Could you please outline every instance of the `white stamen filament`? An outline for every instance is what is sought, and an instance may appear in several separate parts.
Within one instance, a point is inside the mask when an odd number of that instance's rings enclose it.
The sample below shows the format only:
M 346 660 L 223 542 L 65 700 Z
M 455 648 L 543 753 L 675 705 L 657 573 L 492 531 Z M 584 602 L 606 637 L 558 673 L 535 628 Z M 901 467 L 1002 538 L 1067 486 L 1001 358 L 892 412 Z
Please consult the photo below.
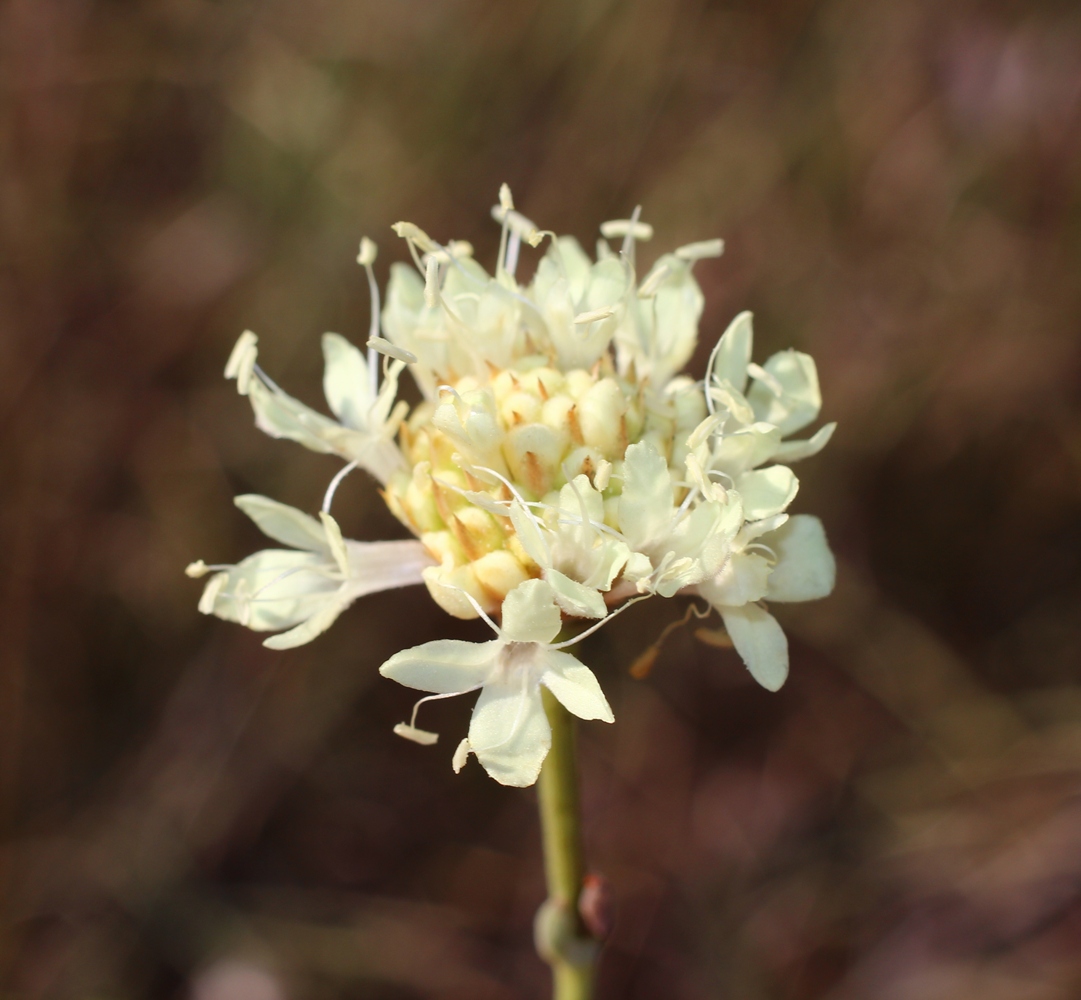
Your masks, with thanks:
M 332 479 L 325 493 L 321 510 L 326 513 L 330 512 L 332 502 L 339 485 L 349 473 L 358 467 L 358 461 L 354 460 L 342 468 Z
M 653 596 L 652 594 L 644 594 L 632 598 L 585 630 L 570 639 L 560 643 L 550 644 L 548 648 L 554 650 L 561 650 L 567 647 L 578 643 L 591 635 L 612 619 L 634 604 Z

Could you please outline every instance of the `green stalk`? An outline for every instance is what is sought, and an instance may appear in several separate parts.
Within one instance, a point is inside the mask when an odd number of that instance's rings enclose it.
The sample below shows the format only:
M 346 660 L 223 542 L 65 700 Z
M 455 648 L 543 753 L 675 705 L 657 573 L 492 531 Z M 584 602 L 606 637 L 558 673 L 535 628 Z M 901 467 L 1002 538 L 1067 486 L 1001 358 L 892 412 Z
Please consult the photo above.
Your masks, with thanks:
M 553 969 L 553 1000 L 591 1000 L 599 944 L 588 933 L 579 915 L 578 904 L 585 873 L 581 836 L 573 716 L 542 686 L 544 706 L 552 731 L 552 744 L 540 774 L 538 792 L 548 898 L 538 911 L 535 923 L 536 950 Z

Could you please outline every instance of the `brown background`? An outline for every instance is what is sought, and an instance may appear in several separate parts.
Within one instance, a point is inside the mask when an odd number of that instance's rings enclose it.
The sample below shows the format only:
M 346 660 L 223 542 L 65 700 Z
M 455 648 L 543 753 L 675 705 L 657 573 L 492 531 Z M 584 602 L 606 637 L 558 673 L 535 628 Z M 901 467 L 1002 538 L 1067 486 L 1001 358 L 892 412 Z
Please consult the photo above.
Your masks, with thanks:
M 602 966 L 603 997 L 1043 1000 L 1081 993 L 1081 423 L 1078 352 L 1081 311 L 1081 18 L 1075 4 L 903 0 L 564 2 L 9 0 L 0 13 L 0 498 L 0 803 L 5 987 L 12 996 L 82 998 L 541 998 L 547 974 L 532 952 L 529 924 L 542 892 L 533 793 L 499 788 L 474 765 L 455 778 L 448 757 L 468 718 L 467 699 L 434 705 L 422 722 L 445 733 L 438 748 L 418 748 L 389 734 L 413 699 L 375 671 L 393 650 L 440 635 L 482 635 L 446 619 L 419 589 L 365 599 L 311 647 L 275 655 L 244 629 L 198 616 L 187 561 L 237 559 L 261 545 L 230 497 L 253 490 L 314 510 L 337 462 L 261 436 L 220 370 L 240 329 L 258 331 L 267 370 L 306 401 L 319 403 L 321 331 L 364 338 L 368 304 L 354 253 L 362 233 L 380 240 L 379 279 L 404 250 L 387 227 L 406 217 L 441 239 L 469 238 L 489 263 L 499 234 L 486 216 L 502 180 L 536 222 L 591 243 L 600 222 L 641 204 L 659 234 L 643 258 L 692 239 L 724 236 L 727 255 L 697 269 L 708 300 L 696 365 L 738 309 L 755 310 L 759 359 L 790 345 L 816 356 L 835 441 L 799 471 L 804 486 L 794 509 L 821 514 L 842 564 L 831 599 L 778 612 L 793 642 L 793 678 L 777 696 L 754 687 L 733 654 L 673 636 L 647 682 L 631 681 L 625 668 L 682 606 L 649 601 L 584 647 L 616 709 L 617 725 L 583 727 L 585 803 L 591 859 L 611 884 L 618 917 Z M 335 509 L 354 538 L 400 537 L 402 532 L 359 475 L 344 484 Z

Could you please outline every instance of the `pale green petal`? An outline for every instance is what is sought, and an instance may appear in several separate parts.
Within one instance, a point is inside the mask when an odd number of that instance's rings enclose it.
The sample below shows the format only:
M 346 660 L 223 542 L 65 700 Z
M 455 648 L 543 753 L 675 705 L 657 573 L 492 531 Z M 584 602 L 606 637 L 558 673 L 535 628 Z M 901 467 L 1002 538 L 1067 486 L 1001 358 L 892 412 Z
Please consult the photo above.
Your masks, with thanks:
M 368 427 L 368 415 L 374 401 L 371 397 L 368 365 L 366 359 L 360 350 L 343 337 L 334 333 L 324 333 L 322 342 L 325 364 L 323 381 L 324 391 L 330 409 L 343 424 L 354 429 L 362 429 Z
M 665 262 L 673 269 L 673 278 L 662 285 L 653 300 L 653 356 L 650 376 L 654 384 L 661 385 L 684 366 L 693 353 L 697 343 L 698 325 L 704 305 L 704 297 L 687 264 L 667 254 L 658 264 Z
M 572 299 L 576 302 L 582 301 L 589 283 L 592 263 L 576 239 L 569 236 L 560 236 L 550 247 L 549 254 L 559 259 L 568 282 Z
M 777 465 L 745 473 L 737 481 L 737 488 L 743 503 L 745 519 L 749 521 L 759 520 L 784 511 L 794 498 L 798 490 L 799 483 L 792 471 L 784 466 Z
M 349 460 L 355 460 L 381 482 L 386 482 L 390 474 L 403 464 L 402 456 L 394 442 L 371 433 L 346 427 L 315 411 L 283 392 L 270 389 L 259 380 L 253 378 L 248 393 L 256 418 L 256 425 L 271 437 L 293 440 L 316 452 L 337 454 Z
M 585 474 L 580 474 L 561 488 L 559 496 L 559 509 L 572 518 L 584 518 L 595 524 L 604 522 L 603 496 L 593 486 Z
M 767 597 L 772 600 L 789 602 L 813 600 L 827 596 L 834 588 L 836 576 L 836 561 L 829 547 L 822 523 L 817 517 L 806 515 L 794 515 L 785 525 L 762 540 L 777 554 L 778 560 L 769 577 Z
M 821 397 L 816 367 L 812 357 L 792 349 L 774 354 L 763 367 L 780 385 L 783 390 L 779 398 L 765 381 L 758 379 L 747 393 L 758 419 L 777 425 L 785 436 L 807 426 L 816 419 L 821 407 Z
M 635 582 L 647 578 L 653 571 L 653 563 L 644 553 L 632 552 L 629 557 L 624 567 L 623 574 L 626 579 Z
M 782 447 L 780 429 L 768 423 L 757 422 L 750 426 L 724 435 L 718 443 L 714 451 L 712 463 L 713 467 L 734 477 L 749 469 L 753 469 L 776 456 Z
M 651 442 L 643 441 L 632 445 L 625 451 L 623 492 L 619 500 L 619 521 L 622 532 L 633 549 L 640 549 L 665 534 L 673 513 L 673 502 L 670 476 L 666 461 Z
M 604 599 L 598 591 L 573 580 L 557 570 L 552 569 L 545 572 L 545 579 L 553 589 L 555 600 L 566 613 L 579 617 L 602 618 L 608 613 Z
M 321 524 L 313 518 L 295 508 L 260 495 L 247 494 L 234 497 L 234 504 L 250 518 L 265 535 L 287 545 L 314 552 L 329 552 L 326 534 Z
M 758 605 L 749 604 L 739 608 L 719 607 L 726 629 L 735 647 L 754 679 L 765 688 L 772 691 L 778 690 L 786 680 L 789 668 L 787 639 L 780 626 L 772 616 Z
M 820 428 L 810 439 L 785 442 L 778 447 L 773 457 L 783 462 L 789 462 L 801 460 L 812 456 L 820 452 L 830 441 L 837 426 L 834 421 Z
M 518 539 L 529 556 L 540 567 L 550 566 L 551 558 L 540 527 L 534 518 L 522 502 L 516 499 L 510 509 L 510 517 Z
M 249 396 L 255 415 L 257 427 L 272 437 L 293 440 L 316 452 L 331 453 L 335 450 L 327 440 L 327 433 L 338 427 L 335 422 L 313 410 L 284 392 L 275 392 L 258 380 L 253 380 L 249 389 Z
M 526 787 L 535 783 L 551 744 L 551 731 L 538 690 L 515 678 L 509 683 L 488 684 L 484 687 L 473 713 L 468 736 L 470 748 L 492 778 L 504 785 Z
M 726 381 L 740 393 L 744 391 L 747 379 L 746 369 L 751 359 L 753 340 L 752 314 L 745 311 L 736 316 L 732 321 L 715 348 L 709 373 L 710 378 L 718 382 Z
M 716 607 L 737 607 L 760 600 L 766 595 L 771 566 L 764 557 L 756 553 L 734 553 L 714 577 L 699 584 L 698 589 L 702 596 Z
M 502 607 L 502 635 L 509 642 L 533 642 L 545 644 L 551 642 L 559 632 L 562 624 L 561 612 L 555 601 L 555 593 L 546 581 L 533 579 L 519 584 L 504 599 Z
M 544 655 L 547 669 L 541 678 L 541 683 L 546 686 L 567 710 L 583 720 L 599 720 L 610 723 L 614 721 L 613 713 L 593 672 L 570 654 L 558 651 L 547 651 Z
M 429 642 L 394 654 L 379 668 L 382 675 L 409 687 L 438 694 L 462 693 L 485 683 L 494 669 L 503 644 L 498 641 L 475 643 L 458 640 L 442 639 Z
M 326 605 L 305 621 L 289 631 L 276 635 L 264 640 L 263 645 L 268 648 L 278 650 L 293 648 L 308 643 L 327 630 L 348 606 L 349 601 L 331 600 Z
M 334 518 L 327 511 L 321 511 L 320 515 L 325 531 L 325 536 L 332 556 L 343 578 L 349 575 L 350 569 L 348 552 L 339 526 Z

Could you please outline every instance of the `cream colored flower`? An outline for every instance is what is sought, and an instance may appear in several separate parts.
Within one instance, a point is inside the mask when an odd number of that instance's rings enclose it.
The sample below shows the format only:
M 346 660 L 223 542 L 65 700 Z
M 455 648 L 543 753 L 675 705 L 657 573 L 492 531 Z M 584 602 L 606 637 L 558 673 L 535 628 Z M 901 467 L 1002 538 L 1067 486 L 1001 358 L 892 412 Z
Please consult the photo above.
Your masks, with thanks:
M 539 691 L 546 686 L 568 711 L 585 720 L 615 721 L 610 708 L 593 672 L 562 649 L 579 639 L 554 644 L 563 620 L 553 589 L 542 580 L 529 580 L 512 591 L 502 604 L 502 627 L 489 622 L 498 637 L 482 644 L 453 640 L 436 640 L 395 654 L 380 667 L 380 673 L 405 685 L 444 697 L 480 691 L 467 736 L 454 755 L 454 770 L 460 770 L 469 754 L 475 754 L 488 773 L 503 785 L 526 786 L 534 784 L 551 743 L 551 732 Z M 410 723 L 396 728 L 401 735 L 429 744 L 434 738 Z
M 333 420 L 286 394 L 258 367 L 255 335 L 242 335 L 226 368 L 265 432 L 347 460 L 329 486 L 320 522 L 260 497 L 237 499 L 268 535 L 293 547 L 258 553 L 210 578 L 200 608 L 260 630 L 287 629 L 267 643 L 280 649 L 313 639 L 363 592 L 420 582 L 447 613 L 462 618 L 486 617 L 498 638 L 482 645 L 439 640 L 395 655 L 382 668 L 384 674 L 440 697 L 475 689 L 482 692 L 456 766 L 472 751 L 498 781 L 531 784 L 547 751 L 548 731 L 539 692 L 546 685 L 577 715 L 612 720 L 594 676 L 554 641 L 564 618 L 595 619 L 597 628 L 638 596 L 702 595 L 721 615 L 737 650 L 758 682 L 775 690 L 788 674 L 787 642 L 765 603 L 816 599 L 832 589 L 835 565 L 818 519 L 787 514 L 800 486 L 789 464 L 822 450 L 835 428 L 827 424 L 805 440 L 787 440 L 816 421 L 822 404 L 814 361 L 798 351 L 783 351 L 756 366 L 750 313 L 739 314 L 712 351 L 703 381 L 678 373 L 695 352 L 704 300 L 692 267 L 724 249 L 719 239 L 690 244 L 660 256 L 640 281 L 636 248 L 654 234 L 638 215 L 603 223 L 596 261 L 572 238 L 543 232 L 518 211 L 505 185 L 491 214 L 503 228 L 495 269 L 488 274 L 465 242 L 440 243 L 410 222 L 395 225 L 415 265 L 393 264 L 382 310 L 373 269 L 375 245 L 364 240 L 358 260 L 365 268 L 373 301 L 367 356 L 336 334 L 324 335 L 324 389 Z M 359 465 L 380 481 L 387 504 L 415 540 L 377 543 L 346 542 L 327 511 L 340 478 Z M 524 248 L 549 241 L 527 283 L 516 278 Z M 407 367 L 423 397 L 412 410 L 396 396 Z M 436 739 L 410 723 L 397 731 L 421 743 Z
M 293 508 L 258 495 L 236 496 L 235 503 L 267 536 L 292 548 L 263 550 L 248 557 L 235 566 L 209 567 L 201 561 L 188 566 L 188 576 L 198 577 L 217 569 L 207 582 L 198 610 L 242 624 L 256 631 L 288 630 L 265 640 L 264 645 L 277 650 L 303 645 L 326 630 L 349 605 L 366 594 L 422 583 L 422 572 L 432 561 L 418 541 L 358 542 L 344 539 L 335 520 L 325 511 L 319 521 Z

